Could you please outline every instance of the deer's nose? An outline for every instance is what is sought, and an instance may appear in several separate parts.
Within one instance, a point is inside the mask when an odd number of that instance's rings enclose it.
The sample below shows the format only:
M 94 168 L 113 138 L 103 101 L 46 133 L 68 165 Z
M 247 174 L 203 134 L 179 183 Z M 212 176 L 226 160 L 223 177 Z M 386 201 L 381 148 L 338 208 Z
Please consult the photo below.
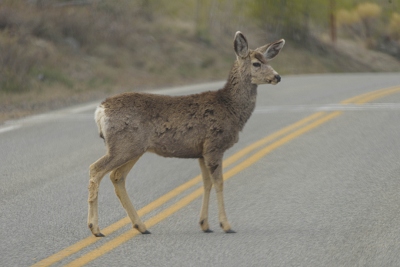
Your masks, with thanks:
M 281 79 L 280 75 L 275 75 L 275 78 L 278 83 L 279 81 L 280 83 Z

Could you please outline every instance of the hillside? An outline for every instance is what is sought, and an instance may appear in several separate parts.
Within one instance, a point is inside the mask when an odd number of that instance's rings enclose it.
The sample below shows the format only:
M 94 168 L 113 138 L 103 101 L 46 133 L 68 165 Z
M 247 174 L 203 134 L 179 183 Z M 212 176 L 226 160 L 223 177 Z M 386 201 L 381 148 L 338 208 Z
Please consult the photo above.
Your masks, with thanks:
M 377 51 L 368 50 L 363 43 L 341 39 L 334 45 L 323 35 L 315 35 L 305 43 L 294 41 L 289 37 L 283 36 L 276 37 L 244 18 L 240 18 L 236 23 L 221 23 L 224 19 L 223 15 L 214 20 L 206 34 L 199 34 L 198 21 L 191 19 L 194 14 L 170 16 L 159 12 L 144 12 L 143 6 L 127 5 L 116 6 L 97 1 L 95 5 L 53 5 L 47 6 L 29 5 L 24 1 L 5 1 L 0 4 L 0 122 L 7 120 L 83 102 L 94 100 L 122 91 L 136 91 L 169 86 L 204 82 L 225 79 L 235 58 L 232 45 L 233 35 L 238 29 L 245 34 L 253 48 L 272 41 L 277 38 L 285 38 L 287 42 L 282 52 L 272 65 L 282 75 L 293 74 L 339 72 L 374 72 L 381 71 L 400 72 L 400 60 Z

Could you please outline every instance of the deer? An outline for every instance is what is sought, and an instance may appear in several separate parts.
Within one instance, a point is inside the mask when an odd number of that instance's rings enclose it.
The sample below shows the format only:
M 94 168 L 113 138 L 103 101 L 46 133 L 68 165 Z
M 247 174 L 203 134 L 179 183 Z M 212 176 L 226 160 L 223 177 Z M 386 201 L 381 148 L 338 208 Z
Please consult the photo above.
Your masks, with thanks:
M 218 215 L 220 226 L 225 233 L 235 233 L 228 221 L 224 205 L 222 164 L 224 152 L 238 142 L 240 132 L 250 117 L 256 105 L 257 88 L 258 84 L 270 84 L 275 85 L 281 81 L 280 75 L 270 66 L 269 62 L 278 55 L 285 43 L 284 38 L 253 50 L 249 49 L 246 37 L 239 30 L 234 37 L 234 48 L 236 59 L 230 71 L 226 84 L 222 89 L 184 96 L 171 96 L 137 92 L 123 93 L 107 98 L 98 106 L 95 112 L 95 120 L 97 124 L 100 137 L 104 139 L 107 153 L 89 166 L 88 226 L 94 236 L 103 237 L 98 224 L 98 191 L 101 180 L 108 172 L 114 186 L 115 192 L 131 221 L 134 228 L 143 234 L 150 234 L 145 225 L 140 218 L 130 200 L 125 187 L 125 182 L 129 172 L 144 153 L 149 152 L 165 157 L 185 158 L 198 159 L 202 176 L 204 191 L 200 215 L 200 224 L 201 230 L 207 233 L 212 232 L 209 225 L 208 218 L 209 201 L 211 188 L 215 189 L 218 208 Z

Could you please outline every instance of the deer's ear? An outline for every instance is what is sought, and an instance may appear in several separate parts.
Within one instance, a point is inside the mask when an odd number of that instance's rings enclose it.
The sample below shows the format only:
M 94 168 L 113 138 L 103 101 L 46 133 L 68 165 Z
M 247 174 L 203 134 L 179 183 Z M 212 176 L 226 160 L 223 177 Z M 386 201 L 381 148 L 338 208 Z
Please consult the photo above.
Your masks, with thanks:
M 237 32 L 236 32 L 234 40 L 234 49 L 237 56 L 243 58 L 247 57 L 248 53 L 249 53 L 248 48 L 248 44 L 246 39 L 244 35 L 239 31 Z
M 267 60 L 271 60 L 278 55 L 280 51 L 284 45 L 285 44 L 285 40 L 283 39 L 280 40 L 275 42 L 269 45 L 265 52 L 264 51 L 264 56 Z

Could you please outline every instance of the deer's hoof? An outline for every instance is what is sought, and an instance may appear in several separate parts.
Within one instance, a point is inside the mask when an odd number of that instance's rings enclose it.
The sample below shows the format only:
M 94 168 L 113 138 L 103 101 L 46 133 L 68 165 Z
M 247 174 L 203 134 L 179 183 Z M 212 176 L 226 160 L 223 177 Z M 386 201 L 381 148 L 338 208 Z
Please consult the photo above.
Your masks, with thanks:
M 228 230 L 226 230 L 225 233 L 236 233 L 234 230 L 230 229 Z
M 97 237 L 104 237 L 106 236 L 101 233 L 95 233 L 94 235 Z
M 132 227 L 136 229 L 141 233 L 144 234 L 151 234 L 145 227 L 143 224 L 142 227 L 138 227 L 140 226 L 137 224 L 136 224 Z
M 202 231 L 205 233 L 212 233 L 214 232 L 210 229 L 207 229 Z

